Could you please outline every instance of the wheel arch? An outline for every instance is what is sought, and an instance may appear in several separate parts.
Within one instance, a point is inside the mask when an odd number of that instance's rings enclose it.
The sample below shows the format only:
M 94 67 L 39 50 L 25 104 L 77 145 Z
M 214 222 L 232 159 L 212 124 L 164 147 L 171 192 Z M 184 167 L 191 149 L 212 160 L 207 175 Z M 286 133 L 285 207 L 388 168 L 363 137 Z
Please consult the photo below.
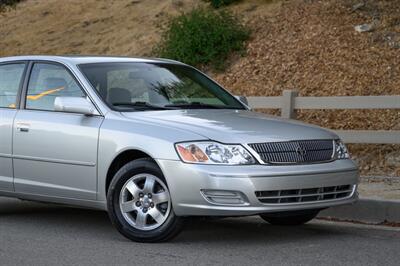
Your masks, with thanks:
M 145 158 L 148 158 L 155 162 L 158 166 L 158 164 L 154 158 L 146 152 L 143 151 L 138 149 L 130 149 L 122 151 L 112 160 L 112 162 L 108 168 L 106 177 L 105 190 L 105 195 L 107 195 L 109 186 L 114 176 L 118 171 L 118 170 L 126 164 L 134 160 Z

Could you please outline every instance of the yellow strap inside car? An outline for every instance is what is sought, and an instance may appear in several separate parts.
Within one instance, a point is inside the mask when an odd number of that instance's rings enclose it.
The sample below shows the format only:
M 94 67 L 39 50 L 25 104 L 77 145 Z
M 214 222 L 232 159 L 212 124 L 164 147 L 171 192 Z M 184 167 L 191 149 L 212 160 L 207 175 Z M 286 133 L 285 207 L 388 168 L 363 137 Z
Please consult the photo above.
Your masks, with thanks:
M 64 87 L 58 87 L 58 88 L 47 90 L 43 92 L 36 95 L 29 95 L 28 94 L 27 99 L 32 100 L 34 101 L 39 99 L 47 95 L 52 94 L 54 93 L 62 90 L 66 88 Z M 14 109 L 16 108 L 16 104 L 15 103 L 8 105 L 8 108 L 12 108 Z
M 36 95 L 29 95 L 28 94 L 27 99 L 32 100 L 37 100 L 47 95 L 52 94 L 59 91 L 63 90 L 66 87 L 61 87 L 57 88 L 48 90 Z

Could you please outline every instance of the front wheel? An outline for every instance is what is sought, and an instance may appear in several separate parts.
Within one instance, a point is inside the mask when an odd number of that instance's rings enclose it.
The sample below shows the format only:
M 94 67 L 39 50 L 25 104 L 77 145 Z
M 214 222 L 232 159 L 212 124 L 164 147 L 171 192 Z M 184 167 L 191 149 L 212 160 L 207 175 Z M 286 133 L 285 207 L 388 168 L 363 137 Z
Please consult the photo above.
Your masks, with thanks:
M 182 218 L 177 217 L 173 211 L 169 190 L 164 177 L 161 171 L 155 162 L 150 159 L 138 159 L 127 164 L 120 169 L 114 177 L 110 185 L 107 196 L 108 211 L 111 221 L 120 233 L 131 240 L 139 242 L 160 242 L 169 240 L 180 232 L 183 224 Z
M 260 214 L 260 217 L 269 223 L 273 225 L 283 225 L 288 226 L 301 225 L 306 223 L 310 221 L 315 218 L 318 214 L 320 210 L 319 209 L 317 210 L 310 210 L 294 211 L 275 213 L 270 213 Z

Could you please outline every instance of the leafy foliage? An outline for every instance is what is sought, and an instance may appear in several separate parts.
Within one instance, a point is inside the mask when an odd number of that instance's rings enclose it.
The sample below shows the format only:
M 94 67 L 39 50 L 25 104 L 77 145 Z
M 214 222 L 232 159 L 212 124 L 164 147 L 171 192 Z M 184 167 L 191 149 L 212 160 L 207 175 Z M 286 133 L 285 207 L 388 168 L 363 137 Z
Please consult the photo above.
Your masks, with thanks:
M 215 11 L 210 9 L 198 8 L 186 14 L 183 14 L 170 20 L 161 42 L 156 48 L 156 52 L 159 56 L 173 59 L 181 61 L 191 65 L 200 66 L 209 64 L 218 70 L 222 70 L 225 62 L 229 54 L 234 51 L 242 51 L 244 48 L 244 42 L 249 38 L 249 31 L 246 27 L 242 25 L 237 17 L 231 13 L 226 11 Z
M 219 7 L 228 5 L 232 3 L 240 1 L 241 0 L 205 0 L 205 1 L 210 3 L 214 8 L 219 8 Z

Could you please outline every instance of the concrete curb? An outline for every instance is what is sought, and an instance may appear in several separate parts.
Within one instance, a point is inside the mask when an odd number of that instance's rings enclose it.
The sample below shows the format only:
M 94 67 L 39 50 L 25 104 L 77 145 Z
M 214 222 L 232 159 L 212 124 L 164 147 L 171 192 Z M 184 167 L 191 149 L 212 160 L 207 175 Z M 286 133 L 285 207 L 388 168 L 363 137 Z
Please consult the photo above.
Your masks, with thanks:
M 363 222 L 363 223 L 380 224 L 385 222 L 394 223 L 400 223 L 400 200 L 382 200 L 367 198 L 360 198 L 359 201 L 352 205 L 346 205 L 334 207 L 325 210 L 320 213 L 318 217 L 324 218 L 328 218 L 341 220 Z

